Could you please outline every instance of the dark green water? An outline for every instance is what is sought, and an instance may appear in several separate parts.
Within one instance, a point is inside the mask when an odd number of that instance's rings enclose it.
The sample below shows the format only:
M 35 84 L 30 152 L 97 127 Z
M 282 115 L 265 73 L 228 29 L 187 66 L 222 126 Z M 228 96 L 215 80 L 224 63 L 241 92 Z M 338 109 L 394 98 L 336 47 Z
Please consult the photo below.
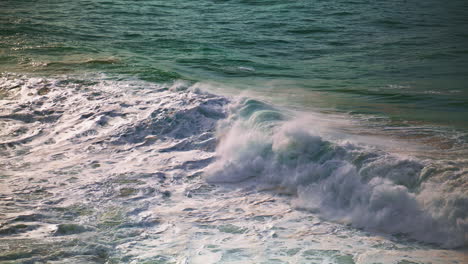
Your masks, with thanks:
M 178 79 L 188 79 L 201 82 L 210 82 L 230 87 L 261 92 L 274 99 L 279 97 L 288 104 L 331 109 L 345 112 L 383 116 L 397 121 L 408 120 L 463 129 L 468 127 L 468 2 L 461 0 L 397 1 L 337 0 L 333 1 L 303 0 L 296 1 L 254 0 L 217 1 L 213 0 L 135 1 L 122 0 L 72 1 L 52 1 L 1 0 L 0 5 L 0 71 L 5 72 L 17 72 L 38 75 L 56 75 L 92 72 L 104 73 L 117 79 L 136 78 L 154 82 L 166 82 Z

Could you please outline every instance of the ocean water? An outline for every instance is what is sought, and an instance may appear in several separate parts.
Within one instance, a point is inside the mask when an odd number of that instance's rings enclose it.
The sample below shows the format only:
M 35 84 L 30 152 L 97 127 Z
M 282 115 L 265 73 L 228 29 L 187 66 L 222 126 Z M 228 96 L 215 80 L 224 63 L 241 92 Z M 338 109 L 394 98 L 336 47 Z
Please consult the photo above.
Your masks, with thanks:
M 0 5 L 0 263 L 418 263 L 467 263 L 468 255 L 468 7 L 467 1 L 414 1 L 224 0 L 141 0 L 49 1 L 1 0 Z

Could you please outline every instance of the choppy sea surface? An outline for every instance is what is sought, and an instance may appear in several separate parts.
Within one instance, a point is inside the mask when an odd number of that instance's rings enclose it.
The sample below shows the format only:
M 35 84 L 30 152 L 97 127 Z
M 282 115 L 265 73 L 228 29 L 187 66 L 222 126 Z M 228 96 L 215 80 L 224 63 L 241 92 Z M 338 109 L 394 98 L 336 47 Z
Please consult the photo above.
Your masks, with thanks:
M 0 2 L 0 263 L 305 263 L 468 263 L 468 2 L 460 0 L 447 1 L 277 0 L 172 0 L 16 1 L 4 0 Z

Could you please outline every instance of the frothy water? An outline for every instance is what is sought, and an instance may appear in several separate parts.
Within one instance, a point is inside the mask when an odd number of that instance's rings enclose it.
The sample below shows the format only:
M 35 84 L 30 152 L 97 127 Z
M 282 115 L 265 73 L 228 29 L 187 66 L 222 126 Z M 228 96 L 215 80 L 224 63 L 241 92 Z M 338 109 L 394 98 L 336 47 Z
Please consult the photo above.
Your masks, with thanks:
M 466 245 L 467 215 L 466 190 L 461 185 L 454 188 L 439 186 L 434 182 L 440 177 L 430 162 L 400 155 L 394 155 L 343 138 L 328 128 L 323 120 L 309 116 L 302 118 L 286 118 L 281 112 L 254 100 L 243 101 L 230 117 L 232 122 L 222 134 L 221 142 L 217 150 L 219 157 L 208 169 L 209 181 L 214 183 L 223 182 L 233 183 L 252 179 L 254 185 L 275 189 L 298 196 L 295 205 L 301 208 L 318 211 L 328 218 L 345 222 L 357 227 L 390 233 L 402 233 L 422 241 L 436 243 L 446 247 L 458 247 Z M 466 179 L 466 171 L 454 171 L 451 178 L 457 177 L 463 183 Z
M 203 91 L 202 84 L 179 80 L 161 85 L 133 79 L 116 80 L 105 75 L 95 75 L 42 78 L 5 74 L 1 77 L 0 142 L 1 191 L 0 262 L 31 263 L 352 263 L 410 263 L 414 262 L 461 263 L 466 259 L 467 202 L 465 160 L 435 160 L 389 151 L 385 144 L 375 144 L 376 137 L 344 133 L 341 128 L 351 129 L 355 124 L 343 116 L 309 112 L 305 114 L 250 98 L 219 96 Z M 392 145 L 406 144 L 395 139 Z

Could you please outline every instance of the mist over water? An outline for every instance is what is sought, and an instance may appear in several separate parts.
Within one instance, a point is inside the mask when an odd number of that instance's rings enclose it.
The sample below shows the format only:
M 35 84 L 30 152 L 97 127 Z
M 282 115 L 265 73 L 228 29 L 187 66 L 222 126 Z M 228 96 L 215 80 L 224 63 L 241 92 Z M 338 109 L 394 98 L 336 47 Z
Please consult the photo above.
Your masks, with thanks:
M 0 1 L 0 263 L 465 263 L 468 234 L 468 106 L 467 72 L 468 66 L 468 4 L 464 1 L 292 1 L 157 1 L 46 1 Z

